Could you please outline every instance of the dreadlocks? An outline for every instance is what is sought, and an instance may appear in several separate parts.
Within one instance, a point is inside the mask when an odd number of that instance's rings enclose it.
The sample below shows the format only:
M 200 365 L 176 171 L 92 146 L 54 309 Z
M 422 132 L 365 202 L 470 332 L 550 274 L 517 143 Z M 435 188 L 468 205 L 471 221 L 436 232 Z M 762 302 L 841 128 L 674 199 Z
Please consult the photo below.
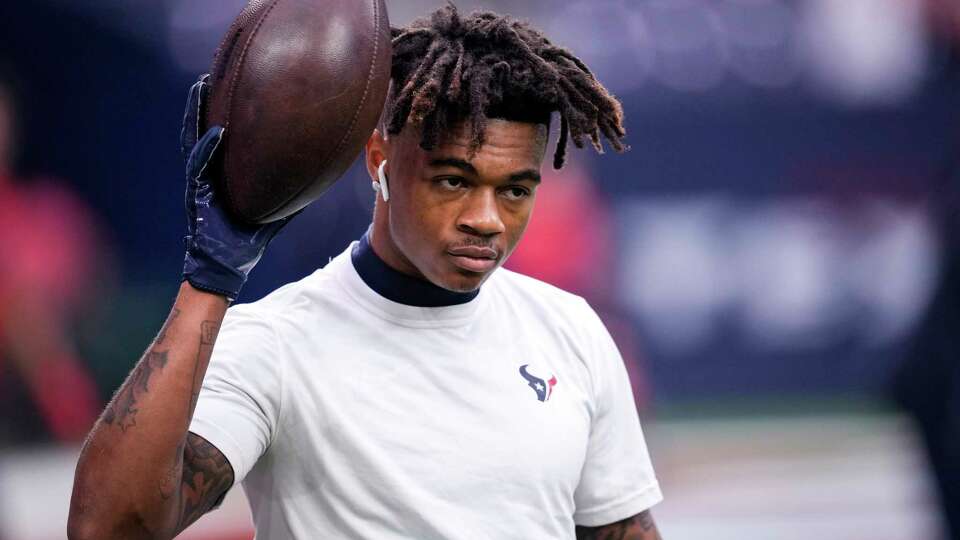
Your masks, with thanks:
M 568 139 L 581 149 L 587 136 L 596 150 L 602 153 L 601 133 L 617 152 L 625 150 L 622 106 L 595 77 L 583 62 L 566 49 L 554 45 L 538 31 L 524 22 L 489 12 L 479 12 L 463 19 L 452 4 L 434 12 L 429 19 L 419 19 L 406 28 L 393 29 L 392 89 L 385 118 L 389 135 L 398 134 L 408 122 L 422 129 L 421 148 L 433 149 L 445 128 L 459 121 L 469 122 L 471 133 L 470 153 L 474 153 L 483 143 L 487 117 L 497 117 L 513 120 L 549 123 L 551 114 L 558 111 L 561 119 L 560 135 L 554 156 L 554 169 L 564 165 Z

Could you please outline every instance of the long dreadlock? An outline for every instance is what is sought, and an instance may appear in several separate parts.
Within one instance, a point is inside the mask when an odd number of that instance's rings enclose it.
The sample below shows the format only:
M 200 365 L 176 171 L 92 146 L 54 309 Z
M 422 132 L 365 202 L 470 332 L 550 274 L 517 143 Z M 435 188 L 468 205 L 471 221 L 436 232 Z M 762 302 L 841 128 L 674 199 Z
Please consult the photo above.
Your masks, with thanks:
M 460 16 L 456 7 L 451 4 L 436 11 L 428 18 L 417 20 L 407 27 L 393 29 L 392 89 L 385 118 L 389 135 L 396 135 L 409 123 L 422 129 L 421 147 L 428 150 L 435 147 L 442 132 L 456 122 L 468 121 L 471 129 L 470 153 L 474 153 L 483 143 L 487 118 L 494 117 L 549 124 L 551 113 L 560 112 L 560 135 L 554 156 L 554 167 L 559 170 L 564 164 L 569 139 L 580 149 L 587 137 L 598 152 L 602 153 L 601 134 L 617 152 L 625 151 L 622 105 L 595 77 L 583 62 L 569 51 L 553 44 L 540 32 L 524 22 L 489 12 L 479 12 L 464 18 Z

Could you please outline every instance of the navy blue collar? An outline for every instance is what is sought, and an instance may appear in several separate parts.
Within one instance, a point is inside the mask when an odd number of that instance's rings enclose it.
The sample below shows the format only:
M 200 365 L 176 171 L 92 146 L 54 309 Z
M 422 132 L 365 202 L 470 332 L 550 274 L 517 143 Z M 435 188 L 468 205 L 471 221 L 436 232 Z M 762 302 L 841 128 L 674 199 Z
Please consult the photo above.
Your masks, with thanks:
M 374 251 L 369 241 L 369 232 L 367 232 L 351 252 L 351 259 L 358 274 L 367 285 L 382 297 L 401 304 L 420 307 L 440 307 L 464 304 L 474 299 L 479 293 L 479 289 L 471 292 L 455 292 L 437 286 L 427 281 L 404 274 L 388 266 Z

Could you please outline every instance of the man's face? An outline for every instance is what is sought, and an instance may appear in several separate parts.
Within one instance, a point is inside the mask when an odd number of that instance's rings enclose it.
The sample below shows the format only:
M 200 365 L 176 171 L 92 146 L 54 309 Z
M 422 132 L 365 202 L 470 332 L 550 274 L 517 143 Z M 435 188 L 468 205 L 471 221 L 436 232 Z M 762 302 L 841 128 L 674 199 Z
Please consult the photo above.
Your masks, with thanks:
M 374 247 L 387 263 L 406 273 L 420 277 L 448 290 L 471 291 L 479 287 L 495 269 L 502 265 L 520 240 L 531 215 L 547 140 L 546 125 L 490 119 L 485 132 L 485 142 L 471 158 L 468 153 L 470 131 L 462 126 L 448 132 L 433 150 L 426 151 L 419 147 L 420 132 L 408 128 L 385 143 L 380 142 L 380 156 L 388 159 L 386 170 L 389 182 L 390 200 L 385 204 L 379 199 L 374 228 Z M 379 165 L 373 141 L 368 147 L 368 167 Z

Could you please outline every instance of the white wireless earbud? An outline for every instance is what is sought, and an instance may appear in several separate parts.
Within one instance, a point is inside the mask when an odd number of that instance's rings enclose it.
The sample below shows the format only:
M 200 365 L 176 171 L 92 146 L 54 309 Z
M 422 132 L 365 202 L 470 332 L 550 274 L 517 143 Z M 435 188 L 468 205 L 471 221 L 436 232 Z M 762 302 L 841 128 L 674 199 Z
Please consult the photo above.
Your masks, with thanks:
M 387 163 L 387 160 L 383 160 L 379 165 L 377 173 L 379 181 L 374 181 L 372 184 L 374 191 L 380 193 L 384 201 L 385 202 L 389 201 L 389 188 L 387 178 L 385 172 L 385 167 Z

